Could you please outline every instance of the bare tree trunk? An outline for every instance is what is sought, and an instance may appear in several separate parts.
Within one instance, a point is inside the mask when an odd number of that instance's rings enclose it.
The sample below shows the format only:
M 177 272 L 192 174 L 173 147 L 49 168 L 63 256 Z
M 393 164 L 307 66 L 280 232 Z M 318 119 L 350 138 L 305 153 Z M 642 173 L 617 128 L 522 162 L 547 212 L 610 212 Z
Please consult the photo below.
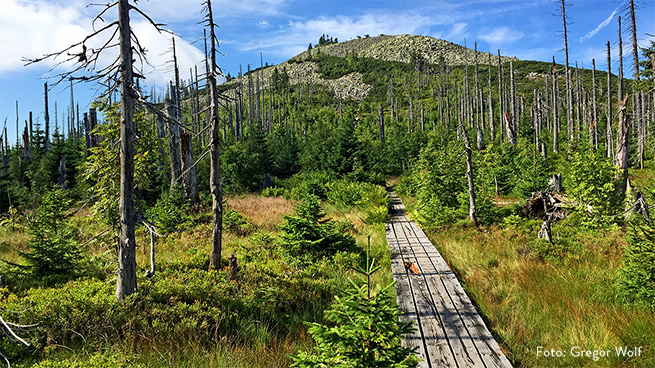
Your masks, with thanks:
M 557 74 L 557 70 L 554 55 L 553 58 L 553 74 L 552 97 L 552 104 L 553 126 L 553 152 L 558 154 L 559 150 L 559 132 L 560 124 L 558 114 L 558 97 Z
M 207 17 L 207 22 L 210 32 L 210 50 L 211 70 L 207 77 L 209 83 L 210 105 L 210 123 L 212 127 L 212 133 L 210 153 L 211 166 L 210 171 L 210 188 L 212 196 L 212 211 L 213 215 L 212 238 L 212 247 L 210 255 L 210 260 L 209 269 L 220 269 L 222 245 L 222 225 L 223 205 L 222 190 L 220 180 L 220 146 L 218 108 L 218 94 L 216 82 L 217 73 L 216 54 L 216 46 L 215 25 L 213 19 L 211 0 L 206 0 L 208 14 Z
M 612 100 L 611 77 L 611 58 L 610 43 L 608 40 L 607 45 L 607 107 L 606 105 L 607 112 L 606 143 L 606 147 L 607 157 L 613 160 L 614 158 L 613 134 L 612 123 L 613 119 L 612 112 Z
M 47 152 L 50 148 L 50 122 L 48 102 L 48 85 L 46 81 L 44 84 L 44 98 L 45 102 L 44 104 L 45 110 L 44 115 L 45 125 L 44 129 L 45 129 L 44 135 L 45 133 L 45 149 Z
M 199 193 L 197 184 L 196 173 L 194 165 L 193 151 L 191 134 L 187 133 L 183 133 L 181 137 L 182 171 L 185 172 L 185 185 L 187 198 L 190 200 L 191 204 L 199 203 Z
M 119 207 L 120 235 L 118 245 L 118 260 L 119 266 L 117 278 L 116 298 L 121 300 L 137 290 L 135 248 L 135 215 L 133 206 L 134 184 L 134 128 L 133 114 L 134 106 L 132 86 L 133 78 L 133 60 L 129 14 L 130 6 L 128 0 L 118 0 L 120 47 L 120 90 L 121 96 L 120 139 L 120 192 Z
M 502 143 L 502 128 L 503 122 L 505 118 L 504 116 L 503 93 L 503 88 L 502 67 L 502 63 L 500 51 L 498 48 L 498 79 L 499 87 L 498 91 L 499 103 L 499 122 L 500 126 L 499 127 L 500 131 L 501 131 L 499 135 Z
M 618 84 L 618 98 L 619 104 L 618 108 L 619 120 L 619 124 L 617 132 L 617 138 L 616 153 L 614 163 L 620 171 L 618 179 L 623 179 L 623 192 L 626 189 L 629 159 L 629 146 L 630 130 L 629 119 L 626 112 L 628 95 L 623 96 L 623 55 L 622 48 L 621 25 L 621 18 L 619 15 L 619 61 Z
M 381 105 L 379 107 L 379 135 L 381 143 L 384 144 L 385 142 L 385 135 L 384 116 L 384 111 Z
M 488 91 L 487 95 L 488 103 L 488 110 L 490 134 L 490 139 L 492 144 L 495 139 L 495 131 L 494 116 L 492 98 L 491 70 L 492 64 L 491 53 L 488 53 L 489 64 L 488 73 Z
M 178 124 L 174 121 L 170 119 L 167 119 L 168 134 L 169 152 L 171 175 L 170 189 L 173 190 L 182 173 L 181 165 L 180 138 L 180 133 Z M 170 99 L 165 99 L 165 105 L 167 110 L 167 114 L 177 120 L 174 104 L 176 103 Z M 171 91 L 170 93 L 172 99 L 174 94 L 172 83 L 171 84 Z
M 518 132 L 519 119 L 519 115 L 518 111 L 519 109 L 517 105 L 516 86 L 513 65 L 512 59 L 510 59 L 510 111 L 511 113 L 510 118 L 512 128 L 514 132 Z
M 465 145 L 465 149 L 467 165 L 467 171 L 466 173 L 468 185 L 469 203 L 469 219 L 474 222 L 476 226 L 478 225 L 476 217 L 476 198 L 473 177 L 472 151 L 470 143 L 468 134 L 465 126 L 460 123 L 460 127 L 462 131 Z
M 565 2 L 565 0 L 561 0 L 561 4 L 560 8 L 562 16 L 563 24 L 563 30 L 565 58 L 565 73 L 566 81 L 567 103 L 567 121 L 569 140 L 569 147 L 571 147 L 570 142 L 573 142 L 574 138 L 573 119 L 573 100 L 572 85 L 571 74 L 569 68 L 568 38 L 566 14 L 566 9 L 568 6 Z
M 595 59 L 592 59 L 592 112 L 591 114 L 592 118 L 592 122 L 590 126 L 590 134 L 592 138 L 592 144 L 595 152 L 598 150 L 598 113 L 597 98 L 596 75 L 596 66 Z

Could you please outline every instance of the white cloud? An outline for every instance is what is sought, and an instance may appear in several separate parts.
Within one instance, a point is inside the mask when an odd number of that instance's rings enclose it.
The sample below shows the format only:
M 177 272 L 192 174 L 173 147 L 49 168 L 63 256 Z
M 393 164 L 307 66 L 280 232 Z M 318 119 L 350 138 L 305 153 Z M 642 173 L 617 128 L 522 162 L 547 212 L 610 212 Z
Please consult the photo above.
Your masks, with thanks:
M 487 42 L 487 43 L 496 45 L 501 44 L 509 44 L 517 41 L 524 37 L 524 33 L 517 30 L 512 30 L 507 27 L 503 26 L 501 27 L 495 28 L 491 31 L 482 35 L 478 35 L 479 38 Z
M 22 1 L 14 0 L 7 0 L 0 9 L 0 56 L 0 74 L 24 68 L 22 58 L 38 58 L 45 54 L 59 51 L 82 40 L 93 32 L 91 22 L 98 8 L 86 9 L 85 1 L 53 2 L 41 0 Z M 153 67 L 144 64 L 143 71 L 149 82 L 164 84 L 173 77 L 167 62 L 173 58 L 169 51 L 172 37 L 169 33 L 158 33 L 151 24 L 133 12 L 132 17 L 132 27 L 142 46 L 148 50 L 146 56 Z M 196 64 L 200 65 L 204 57 L 202 52 L 188 42 L 176 36 L 177 53 L 182 76 L 187 77 L 189 68 Z M 101 68 L 116 59 L 118 51 L 114 48 L 103 51 L 96 68 Z M 89 49 L 100 47 L 111 35 L 112 30 L 101 34 L 86 43 Z M 52 67 L 58 60 L 49 60 L 27 67 L 40 70 L 45 67 Z M 57 68 L 54 72 L 63 72 L 70 69 L 72 65 L 68 64 Z M 105 20 L 110 23 L 113 19 L 112 10 L 107 13 Z M 108 23 L 96 22 L 95 30 Z
M 205 16 L 202 12 L 204 0 L 152 0 L 150 1 L 142 1 L 138 3 L 139 8 L 154 19 L 163 19 L 167 22 L 176 22 L 192 20 L 201 20 Z M 214 0 L 212 3 L 213 15 L 214 19 L 219 20 L 223 18 L 234 17 L 266 15 L 278 15 L 290 0 L 241 0 L 237 1 L 225 0 Z
M 585 41 L 596 35 L 597 33 L 608 25 L 609 25 L 612 20 L 619 9 L 617 8 L 609 16 L 594 29 L 586 34 L 580 38 L 580 41 Z
M 242 51 L 268 49 L 277 55 L 289 57 L 297 54 L 305 50 L 309 42 L 315 42 L 324 33 L 343 41 L 359 36 L 370 35 L 375 36 L 379 34 L 410 34 L 429 33 L 429 27 L 440 22 L 429 17 L 416 14 L 404 14 L 366 14 L 359 16 L 337 16 L 331 17 L 323 16 L 305 21 L 290 21 L 278 31 L 261 40 L 243 44 L 239 46 Z

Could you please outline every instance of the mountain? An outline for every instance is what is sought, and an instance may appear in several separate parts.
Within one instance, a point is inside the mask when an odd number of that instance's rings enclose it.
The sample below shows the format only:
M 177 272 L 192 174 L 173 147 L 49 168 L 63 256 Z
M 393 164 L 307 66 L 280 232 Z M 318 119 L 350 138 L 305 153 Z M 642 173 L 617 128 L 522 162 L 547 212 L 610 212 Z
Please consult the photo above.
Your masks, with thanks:
M 380 61 L 409 63 L 418 57 L 428 64 L 437 64 L 442 57 L 448 66 L 463 65 L 468 62 L 471 66 L 475 62 L 476 54 L 479 64 L 489 64 L 489 54 L 473 50 L 447 41 L 427 36 L 405 35 L 390 36 L 386 35 L 359 38 L 339 43 L 318 46 L 314 48 L 303 52 L 278 65 L 265 67 L 257 77 L 258 69 L 253 71 L 252 78 L 262 78 L 264 88 L 269 87 L 275 68 L 280 72 L 285 69 L 291 84 L 316 84 L 323 85 L 335 92 L 336 97 L 347 98 L 358 100 L 364 99 L 372 88 L 372 85 L 365 83 L 363 76 L 359 71 L 344 72 L 327 76 L 320 69 L 321 56 L 327 56 L 341 58 L 353 57 L 374 59 Z M 248 72 L 244 77 L 233 80 L 227 82 L 224 88 L 229 91 L 231 87 L 241 84 L 247 85 Z M 491 65 L 497 65 L 498 59 L 497 55 L 491 55 Z M 519 59 L 501 56 L 502 62 Z

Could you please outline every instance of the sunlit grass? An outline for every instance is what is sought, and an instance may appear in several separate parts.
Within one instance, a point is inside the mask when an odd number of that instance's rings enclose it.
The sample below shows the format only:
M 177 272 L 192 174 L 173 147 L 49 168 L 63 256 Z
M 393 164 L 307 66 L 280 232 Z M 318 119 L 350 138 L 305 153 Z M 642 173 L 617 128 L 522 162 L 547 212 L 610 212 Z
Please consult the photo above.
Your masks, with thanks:
M 456 228 L 428 234 L 440 252 L 456 271 L 481 311 L 490 322 L 492 328 L 506 347 L 508 357 L 517 365 L 528 367 L 545 366 L 630 367 L 646 367 L 655 365 L 655 317 L 652 312 L 618 304 L 614 296 L 614 282 L 625 244 L 621 229 L 583 233 L 574 239 L 582 249 L 568 260 L 542 260 L 532 254 L 530 249 L 535 239 L 512 229 L 488 227 L 479 230 Z M 573 346 L 585 350 L 611 350 L 610 357 L 600 357 L 595 362 L 593 358 L 570 356 Z M 615 346 L 643 347 L 642 357 L 616 357 Z M 564 351 L 565 356 L 552 358 L 537 354 L 537 347 Z

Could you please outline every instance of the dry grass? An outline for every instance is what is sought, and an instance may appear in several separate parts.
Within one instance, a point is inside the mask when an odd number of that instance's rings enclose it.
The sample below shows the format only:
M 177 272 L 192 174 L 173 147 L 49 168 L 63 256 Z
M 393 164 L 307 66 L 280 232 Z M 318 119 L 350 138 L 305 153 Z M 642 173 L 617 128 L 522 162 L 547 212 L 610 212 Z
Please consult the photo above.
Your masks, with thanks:
M 540 260 L 525 251 L 534 243 L 533 239 L 509 229 L 492 227 L 479 230 L 469 229 L 449 229 L 438 234 L 428 233 L 429 237 L 456 271 L 482 312 L 489 320 L 493 329 L 510 350 L 508 356 L 516 366 L 637 367 L 651 366 L 655 361 L 652 345 L 655 341 L 655 319 L 652 312 L 618 304 L 614 299 L 613 285 L 625 245 L 624 235 L 620 230 L 584 234 L 576 238 L 582 248 L 574 259 L 557 262 Z M 612 356 L 595 361 L 591 358 L 576 358 L 571 356 L 570 349 L 575 346 L 590 350 L 612 350 Z M 640 358 L 617 357 L 613 349 L 618 346 L 643 346 L 644 352 Z M 566 353 L 566 357 L 548 358 L 537 356 L 537 346 L 542 346 L 544 350 L 555 349 Z
M 275 231 L 277 225 L 282 224 L 283 220 L 282 216 L 291 213 L 294 207 L 294 203 L 281 197 L 263 197 L 256 194 L 247 194 L 238 196 L 231 196 L 227 198 L 227 202 L 230 208 L 242 214 L 247 217 L 259 228 L 271 231 Z

